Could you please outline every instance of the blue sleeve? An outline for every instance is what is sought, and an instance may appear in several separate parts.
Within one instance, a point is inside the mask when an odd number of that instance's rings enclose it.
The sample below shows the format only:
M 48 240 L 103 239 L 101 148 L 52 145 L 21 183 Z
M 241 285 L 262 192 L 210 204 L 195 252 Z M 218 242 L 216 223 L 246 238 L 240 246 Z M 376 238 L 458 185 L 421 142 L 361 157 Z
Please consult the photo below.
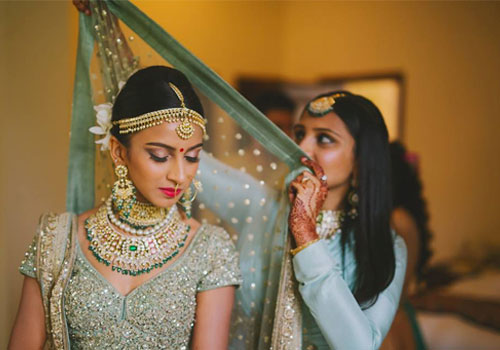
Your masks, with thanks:
M 295 274 L 299 284 L 299 291 L 330 347 L 338 350 L 345 349 L 378 349 L 389 330 L 398 307 L 405 276 L 407 253 L 403 238 L 396 236 L 394 244 L 396 263 L 395 274 L 393 280 L 387 288 L 379 294 L 377 301 L 370 307 L 364 310 L 360 307 L 342 276 L 341 264 L 332 257 L 325 241 L 321 240 L 298 253 L 293 260 Z

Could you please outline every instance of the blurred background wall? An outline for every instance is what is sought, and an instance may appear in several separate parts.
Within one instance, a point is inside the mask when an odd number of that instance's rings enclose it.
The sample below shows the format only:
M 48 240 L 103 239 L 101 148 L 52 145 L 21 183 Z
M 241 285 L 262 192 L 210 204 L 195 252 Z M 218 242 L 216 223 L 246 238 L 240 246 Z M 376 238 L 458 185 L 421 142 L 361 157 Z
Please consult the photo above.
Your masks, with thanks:
M 406 78 L 405 127 L 404 142 L 420 155 L 422 176 L 432 218 L 434 261 L 447 259 L 468 245 L 500 245 L 500 220 L 497 211 L 500 206 L 500 164 L 498 160 L 500 121 L 500 3 L 464 2 L 416 3 L 376 2 L 174 2 L 136 1 L 137 5 L 208 65 L 232 84 L 241 75 L 270 76 L 290 80 L 311 81 L 326 76 L 401 71 Z M 39 215 L 48 210 L 62 212 L 64 208 L 72 89 L 77 33 L 77 13 L 68 1 L 0 1 L 0 148 L 2 163 L 0 170 L 1 202 L 0 219 L 0 265 L 4 277 L 0 285 L 1 314 L 0 325 L 0 347 L 5 347 L 18 303 L 22 278 L 16 270 L 33 235 Z
M 0 65 L 1 127 L 0 148 L 2 164 L 0 168 L 1 203 L 0 214 L 2 280 L 0 284 L 1 315 L 0 348 L 5 349 L 19 299 L 22 278 L 15 269 L 34 232 L 39 215 L 45 211 L 65 211 L 65 192 L 73 75 L 77 28 L 74 13 L 67 2 L 2 2 L 0 6 Z

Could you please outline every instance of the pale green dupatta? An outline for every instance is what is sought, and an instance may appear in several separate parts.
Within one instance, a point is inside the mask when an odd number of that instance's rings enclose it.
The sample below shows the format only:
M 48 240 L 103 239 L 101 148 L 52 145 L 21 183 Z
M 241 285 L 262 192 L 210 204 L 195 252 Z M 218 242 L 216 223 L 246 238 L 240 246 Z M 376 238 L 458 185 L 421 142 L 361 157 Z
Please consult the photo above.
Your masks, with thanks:
M 300 317 L 297 296 L 292 287 L 292 272 L 288 253 L 283 255 L 290 245 L 287 225 L 288 205 L 287 196 L 283 193 L 285 186 L 276 182 L 270 186 L 244 169 L 235 170 L 235 164 L 226 165 L 223 153 L 219 148 L 220 154 L 204 155 L 200 167 L 199 178 L 204 185 L 204 190 L 200 195 L 199 209 L 206 207 L 218 218 L 217 223 L 228 225 L 236 232 L 244 283 L 237 291 L 237 300 L 232 322 L 231 347 L 235 349 L 271 348 L 282 349 L 300 348 Z M 92 208 L 96 202 L 95 185 L 96 164 L 94 137 L 87 131 L 95 122 L 94 102 L 91 78 L 91 62 L 95 39 L 102 44 L 102 39 L 95 37 L 94 28 L 103 21 L 115 16 L 167 62 L 183 72 L 203 96 L 214 103 L 239 125 L 241 132 L 252 139 L 244 146 L 233 143 L 231 147 L 236 154 L 248 156 L 252 151 L 253 139 L 260 144 L 260 149 L 272 156 L 271 168 L 275 170 L 279 161 L 288 167 L 287 183 L 303 169 L 299 160 L 304 155 L 297 145 L 227 83 L 130 2 L 124 1 L 106 1 L 107 7 L 98 1 L 93 3 L 101 12 L 105 10 L 108 18 L 80 15 L 79 38 L 72 116 L 69 171 L 67 194 L 67 209 L 72 212 L 79 213 Z M 111 90 L 118 91 L 117 80 L 105 82 Z M 209 127 L 223 120 L 214 117 L 209 122 Z M 256 163 L 257 171 L 262 171 L 263 165 Z M 254 155 L 260 154 L 256 147 L 253 151 Z M 213 140 L 213 145 L 216 150 L 218 145 Z

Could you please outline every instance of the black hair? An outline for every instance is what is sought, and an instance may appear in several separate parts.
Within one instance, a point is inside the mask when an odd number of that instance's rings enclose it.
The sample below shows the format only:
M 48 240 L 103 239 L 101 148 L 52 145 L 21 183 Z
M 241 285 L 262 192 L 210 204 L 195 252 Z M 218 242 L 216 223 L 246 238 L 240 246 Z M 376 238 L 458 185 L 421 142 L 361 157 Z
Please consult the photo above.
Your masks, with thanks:
M 319 98 L 340 94 L 335 100 L 332 110 L 346 125 L 355 142 L 356 179 L 354 179 L 359 200 L 357 207 L 358 215 L 354 219 L 347 215 L 343 223 L 341 240 L 343 252 L 347 244 L 352 245 L 357 265 L 355 282 L 353 293 L 359 304 L 367 308 L 376 301 L 379 295 L 392 281 L 395 271 L 395 260 L 393 236 L 390 227 L 391 201 L 391 172 L 387 129 L 381 113 L 377 107 L 369 100 L 361 96 L 344 91 L 333 91 L 316 97 L 313 101 Z M 349 212 L 349 202 L 346 197 L 344 201 Z
M 181 107 L 181 102 L 169 84 L 170 83 L 174 84 L 181 92 L 184 98 L 184 102 L 186 107 L 195 111 L 203 116 L 203 108 L 199 99 L 189 81 L 183 73 L 173 68 L 164 66 L 152 66 L 139 70 L 131 75 L 122 89 L 117 96 L 114 103 L 112 111 L 112 121 L 135 117 L 147 113 L 159 110 L 171 108 Z M 117 125 L 114 125 L 111 130 L 111 134 L 117 138 L 123 145 L 129 146 L 130 134 L 119 134 L 119 129 Z
M 267 114 L 268 110 L 278 109 L 293 112 L 296 106 L 294 101 L 283 92 L 278 90 L 270 90 L 259 94 L 255 99 L 254 104 L 263 114 Z
M 407 152 L 404 146 L 399 141 L 395 141 L 390 144 L 390 149 L 392 172 L 392 182 L 393 208 L 403 208 L 408 211 L 415 221 L 417 226 L 419 236 L 418 237 L 420 244 L 420 249 L 415 273 L 418 280 L 421 281 L 425 278 L 426 266 L 428 261 L 432 254 L 429 246 L 429 242 L 432 235 L 429 226 L 429 218 L 427 209 L 427 205 L 422 193 L 422 185 L 416 167 L 412 166 L 407 158 Z

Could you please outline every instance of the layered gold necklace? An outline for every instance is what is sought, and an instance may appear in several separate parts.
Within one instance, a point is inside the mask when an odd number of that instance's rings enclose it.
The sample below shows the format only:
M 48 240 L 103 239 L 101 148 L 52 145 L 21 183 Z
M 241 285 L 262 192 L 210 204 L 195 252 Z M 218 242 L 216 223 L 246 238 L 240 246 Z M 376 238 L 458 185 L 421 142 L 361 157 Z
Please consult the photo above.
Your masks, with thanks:
M 123 274 L 135 276 L 152 271 L 153 269 L 161 267 L 177 255 L 185 244 L 190 227 L 182 221 L 176 205 L 172 206 L 168 212 L 164 209 L 158 210 L 149 206 L 132 210 L 126 221 L 112 211 L 111 197 L 105 205 L 101 206 L 96 213 L 91 216 L 84 222 L 90 249 L 98 261 Z M 126 233 L 122 233 L 113 226 L 112 222 Z M 134 222 L 134 226 L 129 225 Z

